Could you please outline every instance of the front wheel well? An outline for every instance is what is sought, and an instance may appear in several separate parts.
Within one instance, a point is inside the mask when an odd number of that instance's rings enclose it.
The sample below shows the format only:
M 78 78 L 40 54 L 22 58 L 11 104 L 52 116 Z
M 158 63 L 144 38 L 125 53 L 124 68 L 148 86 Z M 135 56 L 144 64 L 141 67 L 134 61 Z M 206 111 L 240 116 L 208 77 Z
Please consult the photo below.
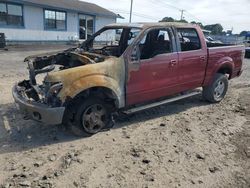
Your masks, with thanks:
M 114 107 L 118 107 L 119 106 L 119 102 L 117 97 L 115 93 L 115 92 L 108 88 L 104 87 L 94 87 L 83 91 L 74 97 L 72 100 L 75 101 L 79 99 L 85 99 L 91 96 L 94 97 L 92 96 L 99 98 L 108 102 L 114 106 Z
M 111 89 L 103 87 L 94 87 L 83 91 L 73 98 L 68 98 L 65 103 L 64 105 L 66 108 L 64 115 L 64 122 L 73 121 L 74 121 L 74 117 L 77 111 L 77 105 L 78 107 L 80 102 L 81 104 L 83 101 L 88 99 L 88 97 L 95 97 L 100 99 L 103 100 L 109 104 L 110 110 L 110 111 L 114 111 L 118 108 L 119 104 L 119 101 L 115 93 Z

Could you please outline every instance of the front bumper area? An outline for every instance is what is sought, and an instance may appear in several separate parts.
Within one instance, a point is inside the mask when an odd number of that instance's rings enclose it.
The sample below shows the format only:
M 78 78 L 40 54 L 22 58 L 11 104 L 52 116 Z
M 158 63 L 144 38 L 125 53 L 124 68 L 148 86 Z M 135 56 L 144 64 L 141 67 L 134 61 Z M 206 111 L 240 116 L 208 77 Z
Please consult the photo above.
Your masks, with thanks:
M 22 92 L 18 85 L 15 85 L 13 88 L 12 93 L 15 101 L 22 114 L 24 115 L 25 119 L 30 119 L 41 122 L 46 124 L 53 125 L 57 125 L 62 123 L 65 109 L 65 107 L 49 107 L 48 105 L 28 100 L 22 93 Z

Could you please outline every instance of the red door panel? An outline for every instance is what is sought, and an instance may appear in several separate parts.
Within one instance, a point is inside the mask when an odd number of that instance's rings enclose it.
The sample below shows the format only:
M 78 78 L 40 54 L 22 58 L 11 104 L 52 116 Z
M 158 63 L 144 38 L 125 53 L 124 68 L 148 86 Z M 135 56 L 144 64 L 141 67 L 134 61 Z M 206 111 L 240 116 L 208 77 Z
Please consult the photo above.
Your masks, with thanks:
M 185 28 L 178 28 L 177 27 L 178 37 L 182 36 L 183 38 L 180 45 L 181 45 L 181 49 L 179 53 L 179 70 L 180 80 L 179 85 L 182 89 L 182 91 L 190 90 L 199 87 L 201 87 L 204 81 L 205 76 L 206 72 L 207 60 L 207 50 L 206 43 L 204 39 L 204 35 L 200 29 L 192 28 L 187 28 L 189 27 Z
M 206 50 L 195 50 L 197 51 L 180 52 L 179 55 L 179 64 L 180 86 L 183 91 L 188 90 L 199 87 L 201 86 L 204 80 L 206 67 L 207 63 L 207 54 Z
M 158 55 L 153 58 L 145 60 L 141 60 L 139 70 L 135 71 L 131 71 L 127 85 L 127 105 L 131 105 L 140 103 L 145 102 L 156 99 L 176 93 L 180 89 L 176 86 L 179 80 L 178 73 L 178 53 L 172 53 L 170 54 L 162 54 Z

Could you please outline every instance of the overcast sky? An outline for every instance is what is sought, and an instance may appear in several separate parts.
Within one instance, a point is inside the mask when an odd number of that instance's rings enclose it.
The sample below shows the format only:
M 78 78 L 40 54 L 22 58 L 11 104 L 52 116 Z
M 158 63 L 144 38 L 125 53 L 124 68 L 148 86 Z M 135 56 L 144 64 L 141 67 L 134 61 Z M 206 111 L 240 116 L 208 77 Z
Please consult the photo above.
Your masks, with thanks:
M 238 33 L 244 30 L 250 30 L 250 0 L 134 0 L 134 13 L 132 21 L 135 22 L 151 22 L 158 21 L 164 17 L 172 17 L 176 19 L 180 19 L 181 14 L 178 9 L 183 9 L 188 12 L 184 12 L 184 16 L 187 21 L 192 21 L 194 20 L 203 22 L 205 24 L 221 23 L 225 30 L 233 28 L 233 33 Z M 121 15 L 126 18 L 124 20 L 118 19 L 118 22 L 128 22 L 129 18 L 130 0 L 83 0 L 85 1 L 95 3 L 103 7 Z

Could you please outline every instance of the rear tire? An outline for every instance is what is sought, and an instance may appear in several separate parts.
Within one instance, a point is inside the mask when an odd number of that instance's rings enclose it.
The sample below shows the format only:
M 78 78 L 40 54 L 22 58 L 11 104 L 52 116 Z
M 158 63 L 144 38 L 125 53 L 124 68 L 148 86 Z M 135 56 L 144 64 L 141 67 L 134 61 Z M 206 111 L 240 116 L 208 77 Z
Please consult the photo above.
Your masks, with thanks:
M 247 51 L 245 55 L 245 58 L 250 58 L 250 51 Z
M 89 136 L 95 134 L 99 132 L 105 128 L 109 127 L 114 124 L 113 123 L 111 113 L 112 105 L 109 104 L 102 99 L 101 99 L 97 97 L 91 97 L 83 99 L 77 101 L 74 106 L 75 112 L 74 122 L 69 122 L 68 125 L 70 128 L 71 132 L 77 136 Z
M 228 78 L 225 74 L 217 73 L 214 78 L 213 81 L 209 86 L 203 87 L 203 98 L 208 101 L 212 103 L 217 103 L 221 102 L 224 98 L 227 92 L 228 88 Z

